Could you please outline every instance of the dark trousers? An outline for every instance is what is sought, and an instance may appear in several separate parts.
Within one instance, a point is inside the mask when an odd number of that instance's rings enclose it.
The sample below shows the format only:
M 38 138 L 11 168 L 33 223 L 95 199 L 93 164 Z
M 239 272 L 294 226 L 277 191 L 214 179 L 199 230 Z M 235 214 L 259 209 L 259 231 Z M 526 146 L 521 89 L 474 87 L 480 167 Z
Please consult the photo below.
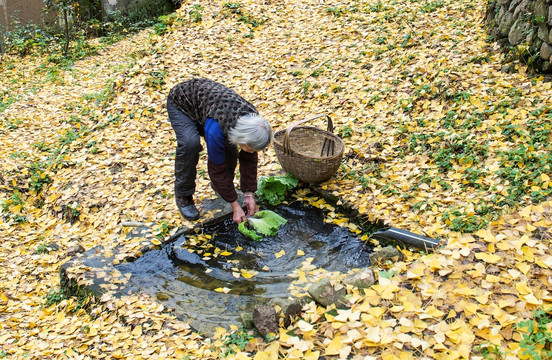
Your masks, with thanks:
M 174 185 L 175 197 L 186 197 L 194 194 L 196 186 L 195 181 L 197 173 L 196 169 L 200 154 L 203 148 L 200 141 L 200 134 L 197 123 L 173 105 L 170 100 L 167 100 L 167 109 L 169 120 L 176 136 L 177 142 L 175 161 L 175 181 Z M 237 164 L 238 156 L 238 151 L 236 145 L 227 144 L 225 150 L 225 162 L 231 174 L 233 175 Z

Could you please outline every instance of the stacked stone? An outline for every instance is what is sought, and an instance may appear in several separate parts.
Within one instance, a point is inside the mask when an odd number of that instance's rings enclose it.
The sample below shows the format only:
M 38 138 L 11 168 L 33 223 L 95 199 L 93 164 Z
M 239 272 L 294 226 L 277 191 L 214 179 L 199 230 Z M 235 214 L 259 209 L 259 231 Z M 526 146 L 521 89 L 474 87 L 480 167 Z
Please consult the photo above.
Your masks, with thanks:
M 506 41 L 512 46 L 523 45 L 527 45 L 529 50 L 530 54 L 534 54 L 539 53 L 540 59 L 536 64 L 544 72 L 552 72 L 552 0 L 490 0 L 487 12 L 487 21 L 490 27 L 490 32 L 499 39 Z

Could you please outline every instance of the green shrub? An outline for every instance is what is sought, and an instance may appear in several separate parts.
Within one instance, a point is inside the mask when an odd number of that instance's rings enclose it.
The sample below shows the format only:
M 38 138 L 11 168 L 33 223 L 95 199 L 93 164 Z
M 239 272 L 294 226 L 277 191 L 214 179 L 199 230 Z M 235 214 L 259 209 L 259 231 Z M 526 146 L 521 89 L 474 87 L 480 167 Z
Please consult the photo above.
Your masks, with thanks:
M 10 24 L 10 30 L 5 32 L 4 33 L 4 43 L 6 52 L 13 53 L 22 56 L 28 55 L 34 51 L 46 52 L 58 39 L 55 35 L 48 30 L 43 29 L 35 24 L 22 24 L 16 20 Z

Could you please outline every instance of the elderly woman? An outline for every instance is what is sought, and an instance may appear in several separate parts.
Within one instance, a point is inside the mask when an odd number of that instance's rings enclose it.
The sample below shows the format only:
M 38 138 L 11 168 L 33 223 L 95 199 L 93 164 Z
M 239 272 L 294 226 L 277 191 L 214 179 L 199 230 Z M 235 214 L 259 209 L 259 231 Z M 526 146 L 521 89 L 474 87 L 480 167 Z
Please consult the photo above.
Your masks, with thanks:
M 245 219 L 245 212 L 237 200 L 237 194 L 233 181 L 238 159 L 240 166 L 240 186 L 243 193 L 248 216 L 258 211 L 254 196 L 257 186 L 257 175 L 258 151 L 265 149 L 272 139 L 272 130 L 269 124 L 258 112 L 254 106 L 232 90 L 214 81 L 202 77 L 179 83 L 171 89 L 167 101 L 167 108 L 169 119 L 176 135 L 177 143 L 175 163 L 175 199 L 178 208 L 183 217 L 189 220 L 198 220 L 199 212 L 192 199 L 195 191 L 196 168 L 201 150 L 200 136 L 204 137 L 207 148 L 208 162 L 208 171 L 212 188 L 226 201 L 231 205 L 234 222 L 239 223 Z

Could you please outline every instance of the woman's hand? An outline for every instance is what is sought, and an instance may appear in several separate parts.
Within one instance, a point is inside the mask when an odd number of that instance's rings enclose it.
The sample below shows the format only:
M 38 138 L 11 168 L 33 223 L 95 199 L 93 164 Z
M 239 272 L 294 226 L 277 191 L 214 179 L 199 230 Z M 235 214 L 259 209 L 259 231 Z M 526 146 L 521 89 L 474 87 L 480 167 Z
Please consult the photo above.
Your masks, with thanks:
M 253 215 L 259 211 L 259 209 L 255 201 L 255 199 L 253 193 L 247 192 L 248 193 L 244 193 L 244 197 L 247 210 L 247 215 L 249 216 Z
M 238 224 L 246 220 L 245 212 L 244 211 L 236 200 L 235 202 L 230 203 L 233 213 L 233 220 Z

